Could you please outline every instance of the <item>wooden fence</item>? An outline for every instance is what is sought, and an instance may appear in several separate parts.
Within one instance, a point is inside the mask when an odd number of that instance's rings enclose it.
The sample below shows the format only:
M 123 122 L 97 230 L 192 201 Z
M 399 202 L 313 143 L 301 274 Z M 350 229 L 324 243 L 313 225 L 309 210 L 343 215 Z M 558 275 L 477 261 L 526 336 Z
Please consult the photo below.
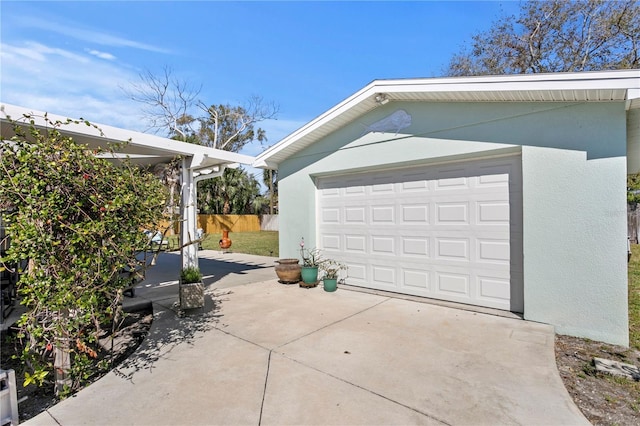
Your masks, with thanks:
M 224 229 L 232 232 L 247 232 L 265 230 L 278 230 L 277 215 L 266 215 L 262 216 L 254 215 L 211 215 L 199 214 L 197 219 L 198 227 L 203 229 L 205 234 L 220 234 Z M 179 222 L 175 222 L 174 231 L 175 235 L 179 233 Z M 160 223 L 160 228 L 163 230 L 169 226 L 168 222 Z
M 640 243 L 639 239 L 640 239 L 639 233 L 640 225 L 640 204 L 627 204 L 627 212 L 628 234 L 631 242 L 636 244 Z
M 233 232 L 239 232 L 260 231 L 260 223 L 258 215 L 208 215 L 198 214 L 198 227 L 203 229 L 206 234 L 217 234 L 225 230 Z
M 265 215 L 260 216 L 260 223 L 262 231 L 278 231 L 279 227 L 278 214 L 273 215 L 269 215 L 265 214 Z

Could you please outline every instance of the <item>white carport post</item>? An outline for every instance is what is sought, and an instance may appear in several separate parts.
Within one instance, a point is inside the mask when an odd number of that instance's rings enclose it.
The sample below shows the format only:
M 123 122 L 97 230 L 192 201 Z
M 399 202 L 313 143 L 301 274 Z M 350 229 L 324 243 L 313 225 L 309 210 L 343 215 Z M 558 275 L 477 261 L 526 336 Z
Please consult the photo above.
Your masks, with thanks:
M 182 264 L 182 268 L 193 267 L 198 267 L 197 244 L 188 244 L 195 239 L 197 226 L 196 215 L 197 208 L 196 187 L 196 183 L 193 176 L 193 171 L 191 167 L 194 162 L 194 157 L 184 157 L 182 161 L 181 201 L 181 216 L 180 239 Z

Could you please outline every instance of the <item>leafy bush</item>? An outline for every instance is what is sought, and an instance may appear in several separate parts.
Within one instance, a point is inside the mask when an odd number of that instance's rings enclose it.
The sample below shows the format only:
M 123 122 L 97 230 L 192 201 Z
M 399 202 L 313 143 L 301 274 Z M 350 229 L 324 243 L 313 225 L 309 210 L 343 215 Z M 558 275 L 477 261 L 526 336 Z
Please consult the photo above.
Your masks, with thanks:
M 76 390 L 98 369 L 102 368 L 97 340 L 106 327 L 114 328 L 122 318 L 121 304 L 124 290 L 132 284 L 126 271 L 138 270 L 146 266 L 136 259 L 136 253 L 149 242 L 141 229 L 158 223 L 163 214 L 166 196 L 163 186 L 152 174 L 137 168 L 124 159 L 117 166 L 106 159 L 115 153 L 117 145 L 101 150 L 92 150 L 61 134 L 60 127 L 78 121 L 54 122 L 45 117 L 46 129 L 42 130 L 34 126 L 34 117 L 26 115 L 18 121 L 12 121 L 14 138 L 0 142 L 0 205 L 11 243 L 6 255 L 0 261 L 0 266 L 21 265 L 18 292 L 27 311 L 18 322 L 21 338 L 25 340 L 24 361 L 33 371 L 34 382 L 47 382 L 45 372 L 54 372 L 58 394 Z

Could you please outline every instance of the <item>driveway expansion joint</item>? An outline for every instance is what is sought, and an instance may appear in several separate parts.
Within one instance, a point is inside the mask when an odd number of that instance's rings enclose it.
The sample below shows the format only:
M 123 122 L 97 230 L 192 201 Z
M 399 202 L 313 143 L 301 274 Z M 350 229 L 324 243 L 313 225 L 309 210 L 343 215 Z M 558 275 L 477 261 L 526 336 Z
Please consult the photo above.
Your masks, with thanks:
M 349 381 L 301 361 L 290 357 L 283 353 L 281 353 L 282 356 L 287 359 L 333 379 L 337 380 L 350 386 L 352 386 L 368 393 L 384 399 L 392 403 L 400 406 L 447 426 L 452 426 L 452 424 L 434 415 L 422 411 L 414 407 L 410 406 L 386 396 L 382 394 L 357 384 Z
M 366 308 L 337 320 L 305 334 L 297 337 L 289 341 L 275 347 L 273 349 L 281 348 L 297 341 L 301 339 L 312 335 L 320 331 L 354 317 L 370 310 L 392 299 L 387 297 L 379 302 Z

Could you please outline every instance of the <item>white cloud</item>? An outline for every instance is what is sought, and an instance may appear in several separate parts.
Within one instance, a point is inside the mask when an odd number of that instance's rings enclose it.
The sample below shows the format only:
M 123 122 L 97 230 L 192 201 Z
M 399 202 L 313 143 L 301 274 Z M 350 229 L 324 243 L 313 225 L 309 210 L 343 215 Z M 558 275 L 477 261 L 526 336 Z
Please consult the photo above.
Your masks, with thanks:
M 37 42 L 29 41 L 25 41 L 22 46 L 3 44 L 1 46 L 0 55 L 10 61 L 31 60 L 39 62 L 44 62 L 47 60 L 47 56 L 57 56 L 79 62 L 87 62 L 87 59 L 80 55 L 62 49 L 50 47 Z M 5 63 L 3 66 L 10 65 Z
M 89 49 L 85 49 L 86 52 L 99 58 L 107 60 L 115 60 L 116 58 L 115 56 L 109 53 L 103 52 L 97 50 Z
M 140 119 L 140 106 L 127 98 L 121 89 L 137 79 L 137 75 L 126 66 L 121 66 L 114 61 L 104 61 L 94 55 L 80 54 L 34 42 L 27 41 L 19 44 L 0 43 L 0 59 L 3 73 L 0 77 L 0 99 L 4 102 L 75 118 L 82 117 L 97 123 L 127 128 L 133 130 L 144 130 L 144 124 Z
M 158 53 L 170 53 L 170 51 L 164 48 L 100 32 L 81 28 L 73 25 L 67 25 L 34 17 L 23 17 L 19 25 L 40 29 L 53 32 L 87 42 L 99 44 L 114 47 L 126 47 Z

